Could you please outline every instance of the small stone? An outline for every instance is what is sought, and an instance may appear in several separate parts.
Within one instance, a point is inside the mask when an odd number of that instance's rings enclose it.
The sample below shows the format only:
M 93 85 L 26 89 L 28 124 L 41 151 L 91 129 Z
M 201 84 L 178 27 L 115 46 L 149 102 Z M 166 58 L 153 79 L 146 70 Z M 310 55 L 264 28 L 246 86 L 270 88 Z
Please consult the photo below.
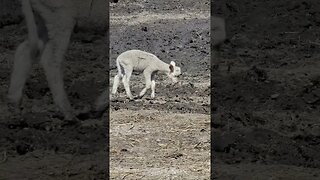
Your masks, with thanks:
M 320 126 L 314 126 L 311 130 L 310 132 L 313 136 L 320 137 Z
M 271 99 L 275 99 L 279 97 L 280 94 L 278 93 L 271 95 Z

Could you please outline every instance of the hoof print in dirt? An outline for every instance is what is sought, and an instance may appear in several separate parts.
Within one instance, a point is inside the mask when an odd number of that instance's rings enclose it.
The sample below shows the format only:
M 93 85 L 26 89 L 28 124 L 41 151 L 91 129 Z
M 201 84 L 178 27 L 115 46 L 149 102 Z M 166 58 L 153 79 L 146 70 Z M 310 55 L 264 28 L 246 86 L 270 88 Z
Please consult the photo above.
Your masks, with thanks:
M 172 158 L 177 159 L 183 156 L 183 154 L 181 153 L 176 153 L 166 156 L 168 158 Z
M 249 70 L 247 72 L 245 78 L 247 80 L 249 80 L 257 82 L 263 82 L 267 80 L 268 79 L 267 72 L 265 70 L 258 68 L 255 66 L 254 66 Z
M 115 106 L 114 109 L 116 111 L 120 110 L 120 107 L 119 106 Z
M 122 150 L 121 148 L 121 152 L 128 152 L 128 149 L 123 148 Z
M 228 134 L 219 135 L 214 138 L 213 149 L 216 152 L 229 152 L 231 146 L 235 143 L 237 135 L 234 133 L 226 133 Z
M 33 151 L 33 149 L 32 145 L 30 145 L 25 143 L 21 143 L 17 145 L 16 148 L 16 152 L 20 155 L 24 155 L 29 152 Z
M 148 31 L 147 27 L 143 27 L 142 30 L 143 31 L 147 32 Z

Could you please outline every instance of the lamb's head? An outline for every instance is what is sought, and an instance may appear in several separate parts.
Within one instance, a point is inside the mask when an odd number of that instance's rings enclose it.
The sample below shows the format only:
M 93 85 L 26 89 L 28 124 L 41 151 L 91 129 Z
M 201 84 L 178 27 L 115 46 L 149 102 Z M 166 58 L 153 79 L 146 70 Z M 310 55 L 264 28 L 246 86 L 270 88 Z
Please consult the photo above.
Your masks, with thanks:
M 177 77 L 181 75 L 181 68 L 177 66 L 176 65 L 174 61 L 171 61 L 169 67 L 170 71 L 169 74 L 169 78 L 174 82 L 172 83 L 176 83 L 178 82 Z

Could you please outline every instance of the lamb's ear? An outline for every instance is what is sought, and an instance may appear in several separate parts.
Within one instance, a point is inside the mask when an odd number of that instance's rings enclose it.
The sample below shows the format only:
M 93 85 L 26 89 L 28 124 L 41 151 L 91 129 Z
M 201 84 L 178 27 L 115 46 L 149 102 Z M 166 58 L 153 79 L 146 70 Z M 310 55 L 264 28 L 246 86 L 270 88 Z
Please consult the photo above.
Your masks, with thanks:
M 174 71 L 174 66 L 171 64 L 169 65 L 170 73 L 173 73 Z
M 175 66 L 176 65 L 174 61 L 172 61 L 171 60 L 170 65 Z

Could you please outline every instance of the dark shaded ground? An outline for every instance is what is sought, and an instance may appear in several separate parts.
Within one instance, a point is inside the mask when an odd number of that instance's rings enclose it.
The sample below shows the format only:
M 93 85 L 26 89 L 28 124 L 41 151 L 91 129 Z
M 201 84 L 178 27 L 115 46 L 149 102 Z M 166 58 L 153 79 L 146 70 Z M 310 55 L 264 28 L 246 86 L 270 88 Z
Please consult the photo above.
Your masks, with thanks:
M 149 131 L 157 134 L 149 134 L 150 141 L 142 141 L 141 138 L 146 138 L 144 129 L 139 129 L 135 137 L 143 143 L 138 146 L 147 147 L 149 144 L 158 148 L 167 143 L 167 147 L 161 150 L 160 158 L 165 165 L 175 164 L 175 168 L 170 171 L 166 169 L 154 169 L 157 174 L 148 174 L 146 178 L 151 177 L 189 177 L 202 177 L 207 180 L 209 176 L 209 95 L 210 91 L 209 82 L 209 9 L 208 2 L 204 1 L 193 4 L 188 0 L 174 2 L 168 1 L 158 2 L 124 1 L 112 6 L 112 10 L 116 11 L 121 20 L 116 20 L 114 28 L 110 28 L 111 34 L 111 75 L 114 76 L 114 62 L 116 55 L 128 49 L 138 48 L 156 54 L 167 63 L 174 59 L 184 72 L 181 85 L 171 86 L 164 76 L 158 76 L 157 81 L 157 99 L 153 101 L 146 99 L 134 102 L 128 102 L 122 97 L 113 102 L 112 110 L 119 110 L 120 118 L 124 117 L 120 112 L 134 116 L 129 110 L 149 110 L 153 113 L 161 112 L 154 119 L 150 118 L 147 112 L 138 117 L 135 127 L 139 127 L 139 123 Z M 90 119 L 83 121 L 80 126 L 61 126 L 62 122 L 53 103 L 43 71 L 39 64 L 35 64 L 30 78 L 27 83 L 23 103 L 22 117 L 16 117 L 8 110 L 6 97 L 12 65 L 13 54 L 17 46 L 26 36 L 26 29 L 17 11 L 10 11 L 16 19 L 12 19 L 1 28 L 0 47 L 1 67 L 0 102 L 0 129 L 0 151 L 1 157 L 0 172 L 0 179 L 20 179 L 24 177 L 36 179 L 104 179 L 106 171 L 106 148 L 107 139 L 105 119 L 106 115 L 99 119 Z M 103 89 L 108 75 L 107 59 L 105 46 L 106 38 L 98 33 L 80 31 L 73 35 L 64 66 L 66 88 L 71 102 L 78 112 L 88 109 L 92 102 Z M 116 138 L 112 139 L 121 144 L 110 147 L 126 154 L 118 156 L 130 158 L 131 149 L 127 149 L 129 153 L 121 150 L 127 147 L 120 143 L 131 143 L 130 139 L 126 141 Z M 144 9 L 143 19 L 140 24 L 129 26 L 126 20 L 135 21 L 129 17 L 136 14 Z M 117 129 L 119 124 L 133 119 L 122 119 L 114 118 L 115 125 L 110 127 Z M 143 80 L 131 88 L 135 94 L 143 87 Z M 193 170 L 189 170 L 189 164 L 196 159 Z M 190 130 L 190 125 L 184 117 L 188 117 L 194 126 Z M 123 178 L 127 169 L 114 178 Z M 204 12 L 199 11 L 196 7 L 206 8 Z M 140 76 L 134 76 L 132 81 L 139 80 Z M 161 139 L 154 141 L 150 140 L 159 136 Z M 157 17 L 149 17 L 155 13 L 159 13 Z M 133 127 L 125 133 L 137 130 Z M 187 8 L 185 3 L 195 5 Z M 168 129 L 168 122 L 172 122 L 172 126 Z M 178 152 L 174 152 L 181 147 L 185 147 Z M 180 165 L 186 169 L 179 170 Z M 154 149 L 149 153 L 153 156 Z M 166 116 L 168 121 L 162 120 Z
M 302 1 L 295 0 L 261 1 L 241 0 L 215 1 L 213 12 L 226 17 L 229 40 L 221 49 L 221 68 L 213 72 L 212 90 L 213 94 L 213 133 L 214 177 L 220 179 L 319 179 L 320 149 L 319 100 L 319 56 L 319 5 L 316 0 Z M 121 139 L 115 147 L 114 162 L 119 163 L 122 157 L 129 158 L 147 152 L 128 148 L 124 143 L 133 143 L 134 147 L 146 146 L 150 142 L 153 148 L 167 143 L 167 149 L 160 149 L 160 162 L 177 168 L 181 167 L 191 170 L 184 164 L 195 161 L 198 168 L 192 169 L 192 176 L 184 171 L 165 171 L 146 166 L 160 174 L 138 174 L 134 177 L 173 177 L 180 179 L 197 175 L 208 180 L 208 165 L 199 162 L 208 162 L 208 123 L 205 115 L 209 115 L 209 74 L 210 70 L 208 42 L 207 19 L 193 19 L 197 14 L 206 13 L 208 1 L 167 1 L 129 1 L 124 1 L 112 7 L 118 16 L 122 15 L 124 19 L 115 19 L 113 29 L 111 28 L 111 75 L 115 73 L 114 64 L 115 56 L 125 50 L 135 48 L 152 52 L 165 61 L 176 60 L 186 72 L 183 77 L 181 86 L 170 86 L 161 75 L 157 80 L 157 98 L 154 102 L 146 99 L 140 101 L 124 103 L 123 97 L 113 101 L 111 111 L 116 113 L 112 122 L 120 127 L 122 123 L 130 127 L 118 131 L 114 125 L 113 132 L 126 132 L 125 137 L 132 137 L 132 131 L 137 131 L 133 139 L 124 142 L 122 136 L 113 136 L 114 140 Z M 60 127 L 60 122 L 41 68 L 36 64 L 27 85 L 23 106 L 23 120 L 15 119 L 7 108 L 5 96 L 7 91 L 12 64 L 12 56 L 17 45 L 24 39 L 26 32 L 25 26 L 20 21 L 19 13 L 14 11 L 15 16 L 1 22 L 0 37 L 0 149 L 2 160 L 0 164 L 0 179 L 21 179 L 24 175 L 34 179 L 94 179 L 103 179 L 105 175 L 106 161 L 106 127 L 101 119 L 91 119 L 84 121 L 80 127 Z M 80 32 L 74 35 L 65 62 L 65 81 L 71 102 L 80 111 L 87 108 L 104 86 L 108 72 L 106 67 L 105 38 L 98 34 Z M 144 12 L 141 24 L 129 26 L 123 26 L 131 22 L 140 21 L 133 17 L 129 19 L 128 13 L 133 16 Z M 149 117 L 148 113 L 137 115 L 131 112 L 140 109 L 148 110 L 152 113 L 158 112 L 154 119 Z M 176 116 L 190 112 L 190 124 L 182 119 L 175 121 Z M 143 20 L 155 18 L 146 15 L 155 13 L 162 14 L 161 18 L 147 22 Z M 168 13 L 185 14 L 186 19 L 174 20 L 167 17 L 179 17 Z M 131 88 L 136 95 L 143 86 L 143 81 Z M 126 113 L 136 126 L 126 119 L 116 119 Z M 128 173 L 128 169 L 115 169 L 116 174 Z M 169 133 L 159 138 L 161 130 Z M 161 117 L 166 117 L 169 123 L 162 121 Z M 151 138 L 147 141 L 138 140 L 145 137 Z M 132 81 L 142 80 L 137 75 Z M 127 174 L 115 177 L 125 178 Z M 133 167 L 138 164 L 129 164 Z
M 220 58 L 223 66 L 218 70 L 213 72 L 213 115 L 213 152 L 215 157 L 214 176 L 218 179 L 231 179 L 237 177 L 241 179 L 267 179 L 271 177 L 275 179 L 319 179 L 320 173 L 320 157 L 319 153 L 320 148 L 319 103 L 319 70 L 320 66 L 319 51 L 319 14 L 320 7 L 317 1 L 289 1 L 285 0 L 277 1 L 237 1 L 216 1 L 213 9 L 214 13 L 226 15 L 229 42 L 221 48 Z
M 0 179 L 24 179 L 26 178 L 35 179 L 103 179 L 106 177 L 107 160 L 107 127 L 106 122 L 107 118 L 106 114 L 100 119 L 89 119 L 81 122 L 81 126 L 66 126 L 62 127 L 63 121 L 55 106 L 52 101 L 51 93 L 49 90 L 43 70 L 38 63 L 34 64 L 30 78 L 27 82 L 23 99 L 22 108 L 22 116 L 14 117 L 7 107 L 7 101 L 6 97 L 12 65 L 13 55 L 18 44 L 22 42 L 26 36 L 26 27 L 19 14 L 19 7 L 13 0 L 11 4 L 7 1 L 1 1 L 1 3 L 7 3 L 6 7 L 14 7 L 13 10 L 2 11 L 1 17 L 4 17 L 1 22 L 0 35 L 0 130 Z M 66 60 L 64 64 L 65 84 L 70 100 L 73 106 L 79 112 L 88 109 L 100 92 L 106 88 L 107 69 L 106 40 L 107 37 L 102 32 L 94 33 L 83 29 L 72 35 L 72 40 L 68 51 L 66 55 Z

